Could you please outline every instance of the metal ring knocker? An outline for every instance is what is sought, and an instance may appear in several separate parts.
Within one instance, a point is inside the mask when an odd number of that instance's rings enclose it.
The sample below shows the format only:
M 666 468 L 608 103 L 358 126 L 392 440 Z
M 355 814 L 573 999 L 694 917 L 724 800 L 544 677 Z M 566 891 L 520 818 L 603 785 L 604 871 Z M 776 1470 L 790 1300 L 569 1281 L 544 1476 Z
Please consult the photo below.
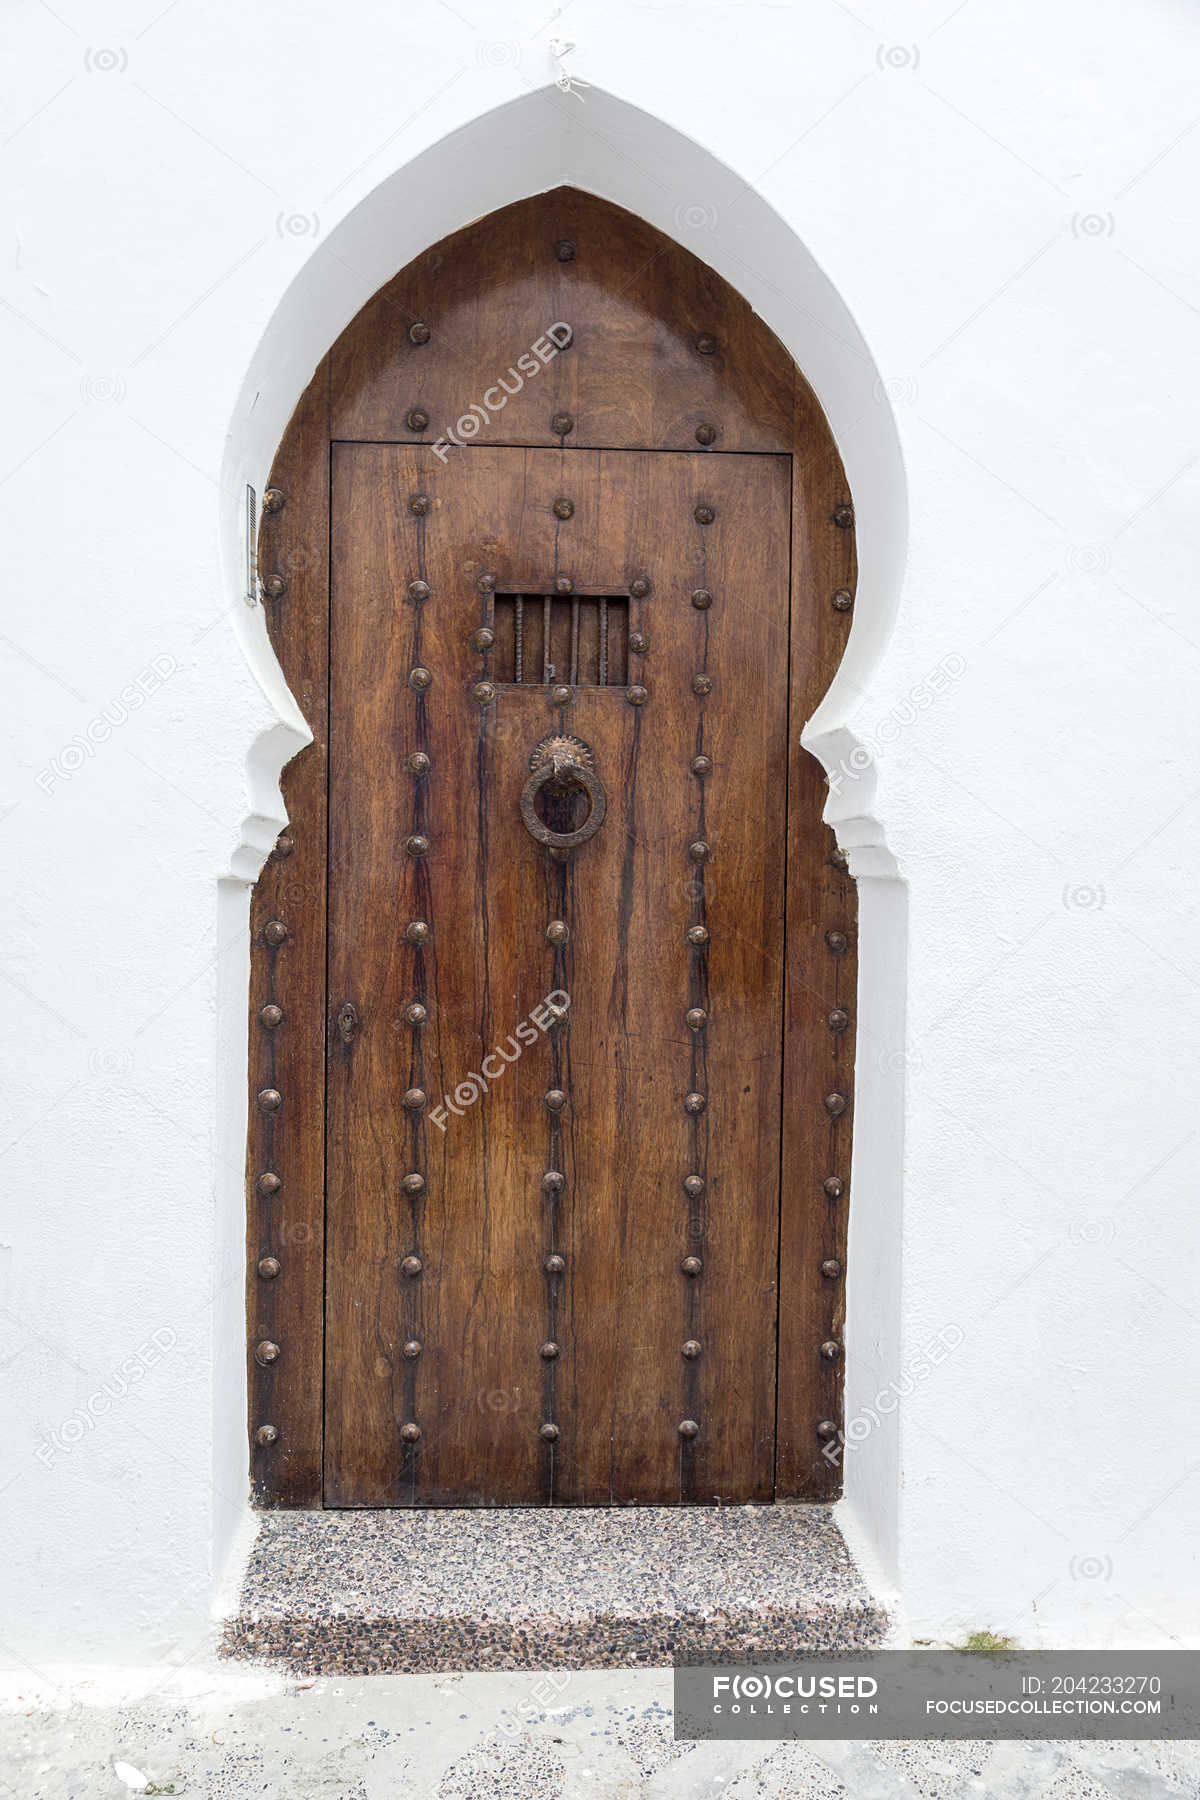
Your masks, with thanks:
M 520 796 L 520 810 L 524 825 L 534 839 L 554 852 L 566 852 L 587 841 L 598 831 L 605 818 L 607 803 L 605 788 L 595 770 L 592 749 L 580 739 L 563 735 L 552 735 L 542 740 L 530 755 L 530 774 Z M 574 789 L 585 791 L 591 803 L 587 816 L 579 827 L 569 832 L 558 832 L 543 823 L 536 810 L 537 797 L 544 790 L 562 796 Z

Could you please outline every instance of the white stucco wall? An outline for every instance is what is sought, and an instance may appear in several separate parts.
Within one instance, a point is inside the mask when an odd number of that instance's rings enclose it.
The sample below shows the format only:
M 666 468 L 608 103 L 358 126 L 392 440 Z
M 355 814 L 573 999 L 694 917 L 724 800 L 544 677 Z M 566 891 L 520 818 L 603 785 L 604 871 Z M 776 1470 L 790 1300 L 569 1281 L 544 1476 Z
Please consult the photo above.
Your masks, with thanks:
M 849 1418 L 868 1421 L 848 1461 L 848 1522 L 898 1585 L 915 1636 L 992 1628 L 1040 1644 L 1200 1639 L 1195 1163 L 1197 726 L 1200 630 L 1193 598 L 1200 472 L 1195 373 L 1200 284 L 1195 220 L 1200 24 L 1182 3 L 701 6 L 576 0 L 556 25 L 538 5 L 270 7 L 63 0 L 18 8 L 0 122 L 11 219 L 0 287 L 5 382 L 0 487 L 6 582 L 3 981 L 8 997 L 2 1289 L 9 1615 L 0 1650 L 16 1666 L 190 1656 L 245 1508 L 241 1237 L 246 883 L 278 824 L 274 771 L 302 731 L 241 592 L 242 482 L 256 483 L 315 358 L 369 293 L 431 239 L 521 192 L 574 180 L 641 212 L 721 268 L 781 332 L 825 401 L 855 486 L 864 576 L 844 675 L 809 734 L 835 775 L 831 810 L 863 881 L 863 984 L 848 1336 Z M 552 91 L 554 31 L 573 36 L 582 98 Z M 893 1383 L 908 1396 L 875 1427 L 867 1410 Z

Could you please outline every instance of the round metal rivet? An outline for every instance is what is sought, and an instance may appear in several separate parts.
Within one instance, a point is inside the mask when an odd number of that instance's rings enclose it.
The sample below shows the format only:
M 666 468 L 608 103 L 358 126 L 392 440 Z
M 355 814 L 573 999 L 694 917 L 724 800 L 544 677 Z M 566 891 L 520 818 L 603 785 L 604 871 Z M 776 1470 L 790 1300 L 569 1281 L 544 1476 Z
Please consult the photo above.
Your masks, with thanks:
M 428 428 L 430 421 L 430 415 L 425 409 L 418 407 L 413 407 L 406 413 L 405 420 L 406 425 L 409 430 L 418 433 L 422 433 Z
M 288 931 L 286 924 L 282 920 L 269 920 L 264 929 L 264 939 L 270 946 L 279 946 L 287 939 Z
M 834 592 L 832 599 L 833 610 L 840 612 L 848 612 L 853 608 L 854 596 L 850 591 L 843 589 Z
M 565 1271 L 565 1259 L 559 1254 L 555 1253 L 547 1256 L 544 1260 L 543 1267 L 545 1272 L 550 1275 L 559 1275 Z
M 820 1266 L 821 1275 L 827 1279 L 837 1279 L 842 1274 L 842 1264 L 836 1259 L 826 1259 Z
M 852 506 L 848 504 L 841 504 L 835 508 L 832 516 L 834 524 L 841 529 L 849 529 L 853 527 L 854 521 L 854 514 Z
M 412 1001 L 405 1007 L 403 1016 L 407 1023 L 415 1027 L 421 1026 L 427 1021 L 428 1013 L 426 1006 L 418 1001 Z
M 420 1440 L 421 1434 L 421 1428 L 414 1422 L 409 1421 L 403 1425 L 400 1432 L 401 1439 L 406 1443 L 413 1444 Z
M 564 706 L 570 703 L 573 697 L 573 691 L 569 685 L 560 684 L 553 687 L 551 696 L 553 704 L 560 706 Z
M 697 696 L 704 697 L 711 693 L 714 684 L 712 676 L 706 673 L 698 673 L 692 680 L 692 690 Z
M 483 652 L 492 648 L 495 642 L 495 634 L 493 629 L 486 626 L 481 626 L 473 633 L 473 644 L 478 651 Z
M 255 1359 L 261 1366 L 268 1366 L 276 1362 L 280 1355 L 280 1348 L 277 1344 L 269 1340 L 262 1340 L 255 1347 L 254 1353 Z
M 646 654 L 649 648 L 647 635 L 639 631 L 634 631 L 629 634 L 629 649 L 632 654 Z
M 403 1345 L 402 1354 L 408 1360 L 415 1360 L 419 1358 L 422 1352 L 422 1344 L 416 1340 L 409 1340 Z
M 407 584 L 407 592 L 408 598 L 415 603 L 423 603 L 429 599 L 431 592 L 430 585 L 422 579 L 414 579 Z
M 267 1171 L 260 1175 L 256 1184 L 260 1193 L 268 1197 L 278 1192 L 282 1186 L 282 1181 L 278 1174 L 272 1171 Z
M 821 1357 L 827 1361 L 836 1361 L 841 1353 L 841 1345 L 832 1339 L 821 1343 L 820 1350 Z
M 407 759 L 407 765 L 410 772 L 415 775 L 422 776 L 429 772 L 431 765 L 431 759 L 425 751 L 413 751 Z
M 702 1259 L 694 1255 L 690 1255 L 683 1258 L 680 1265 L 681 1270 L 687 1277 L 695 1277 L 701 1274 L 703 1266 Z
M 705 840 L 696 840 L 688 846 L 688 857 L 695 862 L 705 862 L 711 857 L 711 847 Z
M 686 935 L 688 943 L 697 948 L 707 945 L 710 935 L 706 926 L 696 924 L 688 929 Z
M 553 515 L 560 520 L 568 520 L 573 516 L 575 509 L 574 503 L 569 497 L 559 497 L 553 503 Z
M 549 943 L 555 946 L 565 945 L 569 940 L 569 929 L 565 922 L 553 919 L 547 927 L 545 935 Z
M 702 1347 L 699 1341 L 693 1339 L 684 1341 L 681 1347 L 681 1355 L 688 1360 L 694 1360 L 701 1355 Z
M 544 1192 L 554 1194 L 561 1193 L 565 1186 L 565 1177 L 560 1171 L 550 1170 L 544 1173 L 541 1179 L 541 1187 Z
M 712 759 L 704 753 L 693 758 L 690 765 L 691 772 L 698 776 L 704 776 L 711 772 L 713 766 Z
M 645 704 L 648 698 L 648 690 L 640 684 L 635 684 L 626 689 L 626 701 L 633 706 L 639 707 Z
M 411 1255 L 404 1258 L 401 1264 L 402 1273 L 408 1277 L 413 1278 L 421 1274 L 423 1266 L 421 1259 L 415 1255 Z
M 832 1117 L 838 1117 L 845 1111 L 848 1103 L 846 1096 L 838 1092 L 831 1092 L 825 1096 L 824 1103 L 826 1109 Z
M 652 585 L 649 578 L 639 576 L 633 579 L 630 584 L 630 597 L 641 599 L 646 597 L 651 593 Z
M 545 1095 L 545 1104 L 550 1111 L 556 1113 L 561 1112 L 567 1104 L 567 1096 L 561 1089 L 549 1089 Z
M 691 1092 L 684 1097 L 684 1108 L 687 1113 L 694 1116 L 701 1114 L 706 1110 L 707 1102 L 706 1097 L 698 1092 Z
M 700 1008 L 691 1008 L 686 1015 L 686 1021 L 690 1029 L 697 1032 L 706 1025 L 708 1020 L 708 1015 L 706 1011 Z
M 698 610 L 707 610 L 712 606 L 713 598 L 711 591 L 704 588 L 699 588 L 691 592 L 691 604 Z
M 688 1441 L 694 1440 L 699 1435 L 699 1426 L 694 1420 L 685 1419 L 679 1423 L 678 1432 L 680 1437 Z
M 255 1436 L 257 1444 L 262 1447 L 268 1447 L 276 1442 L 279 1434 L 277 1428 L 271 1424 L 264 1424 L 257 1429 Z
M 496 696 L 496 689 L 493 683 L 489 681 L 480 681 L 474 685 L 472 691 L 474 699 L 481 705 L 487 705 L 493 702 Z
M 278 1090 L 271 1088 L 267 1088 L 260 1091 L 257 1096 L 257 1102 L 261 1111 L 268 1113 L 278 1110 L 282 1103 L 282 1096 Z
M 260 1023 L 268 1030 L 274 1030 L 282 1022 L 284 1015 L 281 1007 L 273 1003 L 269 1003 L 261 1008 L 258 1015 Z
M 571 577 L 563 573 L 555 577 L 554 590 L 559 595 L 570 595 L 574 590 L 574 584 Z
M 426 1104 L 426 1093 L 418 1087 L 412 1087 L 404 1092 L 402 1099 L 402 1104 L 405 1109 L 411 1111 L 418 1111 L 423 1110 Z
M 280 573 L 276 572 L 267 576 L 263 582 L 264 593 L 270 598 L 275 599 L 280 598 L 285 592 L 287 588 L 287 579 Z
M 276 487 L 269 487 L 264 491 L 262 504 L 264 512 L 271 514 L 277 514 L 283 509 L 286 503 L 286 497 L 283 491 Z
M 542 1359 L 549 1361 L 556 1360 L 560 1353 L 560 1347 L 556 1342 L 548 1341 L 540 1346 L 539 1354 Z
M 698 1174 L 693 1173 L 688 1175 L 684 1180 L 682 1185 L 685 1192 L 689 1197 L 694 1199 L 700 1197 L 705 1189 L 705 1179 Z
M 712 355 L 716 353 L 718 347 L 716 337 L 709 333 L 702 333 L 695 338 L 695 348 L 701 355 Z
M 412 834 L 405 840 L 405 848 L 408 855 L 415 858 L 423 857 L 429 851 L 429 840 L 421 834 Z
M 836 1201 L 842 1197 L 845 1185 L 841 1177 L 831 1176 L 825 1179 L 823 1183 L 823 1191 L 828 1199 Z
M 414 345 L 419 346 L 429 342 L 432 334 L 430 326 L 422 321 L 416 321 L 410 325 L 408 332 L 409 341 Z
M 552 1422 L 545 1422 L 539 1428 L 539 1436 L 543 1442 L 554 1443 L 559 1439 L 560 1434 L 559 1427 Z
M 557 346 L 560 351 L 564 351 L 570 349 L 574 342 L 574 333 L 573 328 L 568 325 L 566 328 L 566 335 L 561 341 L 557 341 Z
M 275 1280 L 281 1272 L 281 1265 L 278 1259 L 272 1256 L 267 1256 L 260 1259 L 257 1265 L 257 1273 L 262 1280 Z
M 493 592 L 497 584 L 495 575 L 487 570 L 479 574 L 476 580 L 476 585 L 479 592 L 486 594 Z
M 568 412 L 561 412 L 553 415 L 550 425 L 552 434 L 562 436 L 570 434 L 574 428 L 575 421 L 573 415 Z
M 703 446 L 709 446 L 715 441 L 717 434 L 716 427 L 708 423 L 702 423 L 696 427 L 695 435 L 696 441 Z
M 828 1439 L 838 1435 L 838 1427 L 835 1421 L 825 1419 L 818 1422 L 816 1426 L 816 1432 L 819 1437 Z
M 837 955 L 844 954 L 848 947 L 848 940 L 845 934 L 838 930 L 829 930 L 824 937 L 830 951 Z
M 694 515 L 696 522 L 702 525 L 710 525 L 715 519 L 716 515 L 715 508 L 707 504 L 699 504 L 694 510 Z
M 401 1186 L 404 1193 L 409 1196 L 418 1197 L 426 1191 L 426 1180 L 418 1171 L 404 1175 Z
M 429 496 L 422 494 L 411 495 L 408 502 L 408 511 L 415 517 L 426 517 L 431 509 L 431 501 Z
M 420 920 L 413 920 L 406 925 L 404 937 L 407 942 L 416 945 L 424 945 L 430 938 L 430 929 L 426 921 Z
M 574 260 L 576 255 L 576 244 L 567 238 L 556 243 L 555 248 L 556 259 L 563 263 L 568 263 Z
M 836 1008 L 827 1015 L 827 1024 L 829 1029 L 836 1033 L 843 1033 L 849 1026 L 849 1014 L 845 1009 Z
M 408 680 L 410 687 L 417 691 L 423 691 L 429 688 L 432 681 L 432 675 L 428 669 L 420 665 L 410 670 Z
M 283 833 L 278 837 L 271 853 L 274 858 L 282 860 L 292 856 L 294 849 L 294 839 L 289 833 Z

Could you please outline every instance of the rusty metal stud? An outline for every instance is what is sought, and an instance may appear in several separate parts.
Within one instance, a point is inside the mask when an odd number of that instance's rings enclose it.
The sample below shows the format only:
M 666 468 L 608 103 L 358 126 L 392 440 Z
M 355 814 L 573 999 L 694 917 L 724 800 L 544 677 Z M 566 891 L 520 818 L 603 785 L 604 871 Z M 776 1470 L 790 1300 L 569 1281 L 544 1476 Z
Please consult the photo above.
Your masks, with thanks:
M 428 495 L 419 494 L 409 496 L 408 507 L 410 514 L 416 517 L 422 517 L 427 516 L 431 509 L 431 501 Z
M 403 1015 L 406 1022 L 415 1027 L 424 1026 L 428 1017 L 427 1007 L 419 1001 L 412 1001 L 405 1007 Z
M 546 1006 L 551 1018 L 553 1028 L 561 1025 L 568 1016 L 568 1008 L 555 1002 L 547 1001 Z
M 495 632 L 491 627 L 481 626 L 473 634 L 473 644 L 477 651 L 484 652 L 492 648 L 495 642 Z
M 357 1031 L 359 1023 L 359 1016 L 352 1002 L 346 1000 L 339 1009 L 336 1022 L 339 1035 L 344 1043 L 349 1044 L 353 1039 Z
M 280 920 L 272 919 L 265 925 L 263 935 L 267 944 L 273 946 L 279 946 L 287 939 L 288 931 L 286 924 Z
M 630 596 L 638 599 L 646 598 L 651 592 L 652 584 L 648 577 L 638 576 L 630 582 Z
M 255 1434 L 256 1443 L 261 1447 L 268 1447 L 276 1442 L 279 1434 L 277 1428 L 271 1424 L 264 1424 L 258 1428 Z
M 684 1097 L 684 1109 L 689 1115 L 698 1116 L 706 1110 L 707 1103 L 706 1096 L 698 1092 L 690 1092 Z
M 695 340 L 695 349 L 702 355 L 715 355 L 718 347 L 716 337 L 710 333 L 700 333 Z
M 414 579 L 408 583 L 406 591 L 409 599 L 415 603 L 422 603 L 430 599 L 431 589 L 429 583 L 422 579 Z
M 418 1172 L 413 1172 L 405 1175 L 401 1183 L 402 1191 L 410 1197 L 418 1197 L 424 1194 L 426 1187 L 425 1178 Z
M 835 1091 L 826 1095 L 824 1099 L 825 1108 L 832 1117 L 838 1117 L 845 1112 L 848 1102 L 845 1095 Z
M 708 860 L 711 856 L 711 847 L 705 840 L 695 840 L 688 846 L 688 857 L 694 862 L 700 863 Z
M 835 526 L 841 529 L 851 529 L 854 524 L 854 512 L 852 506 L 848 504 L 841 504 L 835 508 L 832 516 Z
M 703 1267 L 702 1259 L 698 1256 L 688 1255 L 683 1258 L 680 1264 L 681 1271 L 688 1277 L 696 1277 L 701 1274 Z
M 574 333 L 573 328 L 568 325 L 566 327 L 566 335 L 561 341 L 557 342 L 557 347 L 560 351 L 564 351 L 572 347 L 574 340 Z
M 280 1355 L 280 1348 L 278 1344 L 270 1340 L 263 1339 L 257 1343 L 254 1350 L 255 1360 L 262 1366 L 269 1366 L 275 1363 Z
M 408 1111 L 420 1111 L 424 1109 L 427 1098 L 425 1092 L 416 1086 L 406 1090 L 402 1097 L 402 1106 Z
M 405 422 L 408 429 L 416 433 L 422 433 L 427 430 L 430 422 L 430 414 L 422 407 L 413 407 L 408 410 L 405 417 Z
M 574 503 L 569 497 L 558 497 L 553 503 L 553 512 L 555 517 L 560 520 L 568 520 L 573 516 L 575 509 Z
M 268 487 L 263 493 L 263 511 L 268 514 L 278 514 L 284 507 L 286 503 L 286 497 L 283 491 L 277 487 Z
M 267 1171 L 260 1175 L 256 1184 L 260 1193 L 268 1197 L 272 1196 L 282 1188 L 282 1179 L 273 1171 Z
M 423 666 L 417 666 L 410 670 L 408 677 L 408 682 L 411 688 L 419 692 L 425 691 L 430 687 L 432 680 L 431 672 Z
M 574 584 L 571 577 L 561 573 L 554 578 L 554 591 L 560 595 L 569 595 L 574 592 Z
M 837 1360 L 841 1353 L 841 1347 L 839 1343 L 833 1340 L 827 1340 L 820 1345 L 820 1353 L 823 1359 L 831 1362 Z
M 257 1101 L 260 1110 L 265 1113 L 271 1113 L 277 1111 L 282 1103 L 282 1096 L 278 1090 L 271 1088 L 266 1088 L 258 1092 Z
M 268 1030 L 274 1030 L 282 1023 L 284 1015 L 281 1007 L 274 1003 L 268 1003 L 259 1010 L 258 1017 L 260 1024 Z
M 554 1170 L 547 1170 L 541 1178 L 541 1187 L 544 1192 L 557 1195 L 562 1192 L 565 1186 L 565 1177 L 561 1172 Z
M 706 926 L 696 925 L 689 928 L 686 934 L 688 943 L 697 948 L 703 948 L 709 941 L 710 934 Z
M 540 1345 L 539 1354 L 542 1359 L 548 1361 L 556 1360 L 560 1354 L 560 1347 L 556 1342 L 548 1341 Z
M 644 705 L 648 698 L 648 690 L 640 684 L 635 684 L 627 688 L 625 696 L 629 704 L 638 707 Z
M 825 1179 L 823 1183 L 823 1190 L 827 1198 L 833 1201 L 840 1199 L 844 1193 L 845 1185 L 841 1177 L 831 1176 Z
M 421 1429 L 419 1425 L 411 1421 L 406 1423 L 401 1427 L 400 1436 L 405 1443 L 414 1444 L 421 1439 Z
M 842 1266 L 840 1261 L 836 1259 L 827 1259 L 821 1263 L 820 1268 L 821 1275 L 825 1278 L 830 1280 L 837 1279 L 842 1274 Z
M 695 1360 L 702 1354 L 702 1347 L 699 1341 L 690 1338 L 681 1345 L 681 1354 L 687 1360 Z
M 704 588 L 697 588 L 691 592 L 691 604 L 698 610 L 707 610 L 712 606 L 713 598 L 711 591 Z
M 554 1253 L 545 1258 L 543 1264 L 544 1271 L 550 1275 L 559 1275 L 565 1271 L 565 1260 L 560 1254 Z
M 413 920 L 406 925 L 404 933 L 405 941 L 417 946 L 424 945 L 430 938 L 430 929 L 426 921 L 420 920 Z
M 409 1255 L 402 1260 L 401 1269 L 406 1277 L 414 1278 L 421 1274 L 423 1267 L 421 1259 L 415 1255 Z
M 405 850 L 408 855 L 415 858 L 423 857 L 429 850 L 429 839 L 421 834 L 412 834 L 405 841 Z
M 420 346 L 429 342 L 432 334 L 430 326 L 423 321 L 415 321 L 409 326 L 408 335 L 409 341 L 416 346 Z
M 281 1265 L 278 1259 L 272 1256 L 265 1256 L 258 1260 L 257 1271 L 259 1277 L 264 1280 L 275 1280 L 281 1272 Z
M 696 522 L 702 525 L 709 525 L 715 520 L 716 514 L 715 508 L 707 503 L 695 506 L 694 515 Z
M 705 1187 L 704 1177 L 694 1173 L 687 1176 L 683 1182 L 683 1189 L 689 1198 L 698 1198 L 703 1194 Z
M 574 260 L 576 255 L 576 244 L 571 240 L 565 239 L 557 242 L 555 246 L 555 253 L 557 260 L 563 263 L 568 263 Z
M 630 652 L 634 654 L 646 654 L 649 647 L 647 635 L 640 631 L 632 631 L 629 635 L 628 643 Z
M 830 951 L 836 955 L 844 954 L 848 947 L 848 940 L 846 934 L 839 930 L 830 930 L 825 935 L 825 941 Z
M 687 1441 L 695 1440 L 699 1434 L 699 1426 L 693 1419 L 683 1419 L 678 1426 L 679 1437 Z
M 558 1441 L 560 1434 L 559 1428 L 554 1422 L 546 1421 L 539 1428 L 539 1438 L 546 1443 L 553 1443 Z
M 567 1096 L 561 1089 L 553 1088 L 546 1092 L 544 1099 L 547 1107 L 552 1113 L 560 1113 L 567 1105 Z
M 575 423 L 573 415 L 568 412 L 560 412 L 553 415 L 550 424 L 552 434 L 560 436 L 568 435 L 573 431 Z
M 565 684 L 558 684 L 553 687 L 551 695 L 552 701 L 556 706 L 564 706 L 570 703 L 573 697 L 573 691 L 571 687 Z
M 708 1013 L 702 1008 L 691 1008 L 686 1015 L 686 1022 L 691 1030 L 699 1031 L 708 1023 Z
M 278 599 L 285 593 L 288 585 L 286 578 L 282 573 L 274 572 L 265 578 L 263 582 L 263 591 L 269 598 Z
M 291 856 L 294 850 L 294 839 L 289 833 L 283 833 L 278 837 L 271 853 L 275 859 L 283 860 Z
M 474 699 L 482 706 L 490 704 L 496 699 L 496 689 L 494 683 L 485 680 L 474 684 L 472 691 Z
M 831 853 L 829 859 L 831 866 L 843 873 L 848 871 L 848 857 L 846 852 L 840 848 L 835 848 Z
M 703 446 L 711 446 L 715 440 L 717 435 L 716 427 L 709 423 L 702 423 L 696 427 L 695 435 L 696 441 Z
M 704 697 L 711 693 L 714 684 L 712 676 L 704 671 L 694 676 L 691 684 L 693 692 L 700 697 Z
M 431 767 L 431 759 L 425 751 L 413 751 L 407 759 L 407 765 L 410 772 L 417 776 L 422 776 L 428 773 Z
M 832 1420 L 825 1419 L 817 1422 L 816 1429 L 817 1437 L 828 1439 L 838 1435 L 838 1424 Z
M 849 1023 L 849 1014 L 844 1008 L 835 1008 L 827 1016 L 827 1024 L 829 1029 L 836 1033 L 841 1033 L 847 1030 Z
M 834 610 L 843 613 L 849 612 L 852 608 L 854 603 L 854 595 L 847 589 L 838 589 L 832 596 L 832 606 Z
M 422 1344 L 416 1340 L 409 1340 L 402 1346 L 402 1353 L 406 1360 L 415 1360 L 419 1358 L 422 1352 Z
M 484 595 L 494 592 L 497 584 L 496 576 L 487 570 L 479 574 L 476 579 L 476 586 L 479 592 Z
M 712 760 L 707 754 L 700 754 L 693 758 L 690 765 L 691 772 L 695 775 L 703 777 L 712 771 L 713 764 Z
M 555 946 L 565 945 L 569 940 L 569 928 L 563 920 L 553 920 L 547 927 L 545 934 L 548 942 Z

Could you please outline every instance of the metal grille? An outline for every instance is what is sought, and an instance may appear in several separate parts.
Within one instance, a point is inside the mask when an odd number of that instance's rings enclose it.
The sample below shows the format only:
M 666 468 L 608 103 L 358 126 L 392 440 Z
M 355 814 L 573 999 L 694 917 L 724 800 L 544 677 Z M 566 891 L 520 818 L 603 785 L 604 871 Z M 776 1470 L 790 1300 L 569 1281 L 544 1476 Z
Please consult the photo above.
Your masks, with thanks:
M 543 685 L 557 682 L 583 687 L 625 686 L 628 679 L 628 596 L 513 594 L 496 593 L 494 602 L 495 674 L 498 683 L 512 685 Z

